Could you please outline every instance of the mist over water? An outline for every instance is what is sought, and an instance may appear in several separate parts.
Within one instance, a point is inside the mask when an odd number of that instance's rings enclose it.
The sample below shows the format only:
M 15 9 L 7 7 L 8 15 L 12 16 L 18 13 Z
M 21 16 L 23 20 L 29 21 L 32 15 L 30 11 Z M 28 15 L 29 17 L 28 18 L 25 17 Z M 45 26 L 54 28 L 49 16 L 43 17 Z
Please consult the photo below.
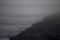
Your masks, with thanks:
M 56 0 L 1 0 L 0 3 L 1 7 L 0 5 L 0 37 L 8 37 L 17 35 L 19 33 L 29 27 L 33 24 L 43 19 L 44 17 L 49 15 L 58 11 L 58 5 L 56 5 L 60 2 Z

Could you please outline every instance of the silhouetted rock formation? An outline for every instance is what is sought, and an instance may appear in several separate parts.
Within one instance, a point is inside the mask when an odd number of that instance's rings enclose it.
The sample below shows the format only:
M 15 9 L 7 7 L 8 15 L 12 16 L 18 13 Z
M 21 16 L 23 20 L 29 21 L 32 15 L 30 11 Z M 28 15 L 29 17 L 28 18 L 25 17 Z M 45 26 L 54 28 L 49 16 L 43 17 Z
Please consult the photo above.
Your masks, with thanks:
M 27 29 L 16 36 L 15 37 L 11 37 L 10 40 L 60 40 L 60 15 L 59 17 L 60 14 L 57 13 L 57 14 L 50 16 L 48 16 L 45 18 L 40 22 L 32 25 L 32 27 L 28 28 Z

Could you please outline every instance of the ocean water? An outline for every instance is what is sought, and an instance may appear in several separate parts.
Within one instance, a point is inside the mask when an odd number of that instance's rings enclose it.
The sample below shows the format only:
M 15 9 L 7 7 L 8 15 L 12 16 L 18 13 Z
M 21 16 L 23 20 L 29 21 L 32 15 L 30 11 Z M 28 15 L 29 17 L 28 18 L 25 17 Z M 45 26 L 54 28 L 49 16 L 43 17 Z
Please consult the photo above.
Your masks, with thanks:
M 37 17 L 21 17 L 15 18 L 17 17 L 13 18 L 15 17 L 9 18 L 10 17 L 6 18 L 8 17 L 4 18 L 2 18 L 4 17 L 0 18 L 0 37 L 8 37 L 15 36 L 27 28 L 33 26 L 31 25 L 41 20 L 43 18 Z
M 0 38 L 0 40 L 9 40 L 9 38 Z

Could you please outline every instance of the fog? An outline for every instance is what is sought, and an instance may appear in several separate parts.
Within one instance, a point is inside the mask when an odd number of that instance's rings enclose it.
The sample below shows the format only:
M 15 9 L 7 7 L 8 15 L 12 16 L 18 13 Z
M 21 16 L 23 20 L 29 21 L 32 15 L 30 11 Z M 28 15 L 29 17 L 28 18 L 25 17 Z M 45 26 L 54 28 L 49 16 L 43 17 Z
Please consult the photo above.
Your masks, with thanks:
M 41 20 L 45 17 L 49 15 L 54 13 L 59 12 L 59 6 L 60 2 L 59 4 L 60 1 L 58 0 L 0 0 L 0 37 L 8 37 L 17 35 L 19 33 L 29 27 L 33 24 Z

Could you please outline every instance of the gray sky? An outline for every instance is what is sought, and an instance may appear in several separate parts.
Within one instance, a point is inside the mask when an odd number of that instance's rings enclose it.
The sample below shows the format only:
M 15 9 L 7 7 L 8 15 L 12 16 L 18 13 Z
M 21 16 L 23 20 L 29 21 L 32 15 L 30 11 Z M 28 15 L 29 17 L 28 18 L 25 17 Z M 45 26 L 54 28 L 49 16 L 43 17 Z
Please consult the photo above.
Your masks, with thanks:
M 57 6 L 56 7 L 57 1 L 55 0 L 0 0 L 0 3 L 1 7 L 0 8 L 1 12 L 0 10 L 1 14 L 6 15 L 24 15 L 22 16 L 27 15 L 39 15 L 44 14 L 45 16 L 45 13 L 49 13 L 47 14 L 51 13 L 56 12 Z

